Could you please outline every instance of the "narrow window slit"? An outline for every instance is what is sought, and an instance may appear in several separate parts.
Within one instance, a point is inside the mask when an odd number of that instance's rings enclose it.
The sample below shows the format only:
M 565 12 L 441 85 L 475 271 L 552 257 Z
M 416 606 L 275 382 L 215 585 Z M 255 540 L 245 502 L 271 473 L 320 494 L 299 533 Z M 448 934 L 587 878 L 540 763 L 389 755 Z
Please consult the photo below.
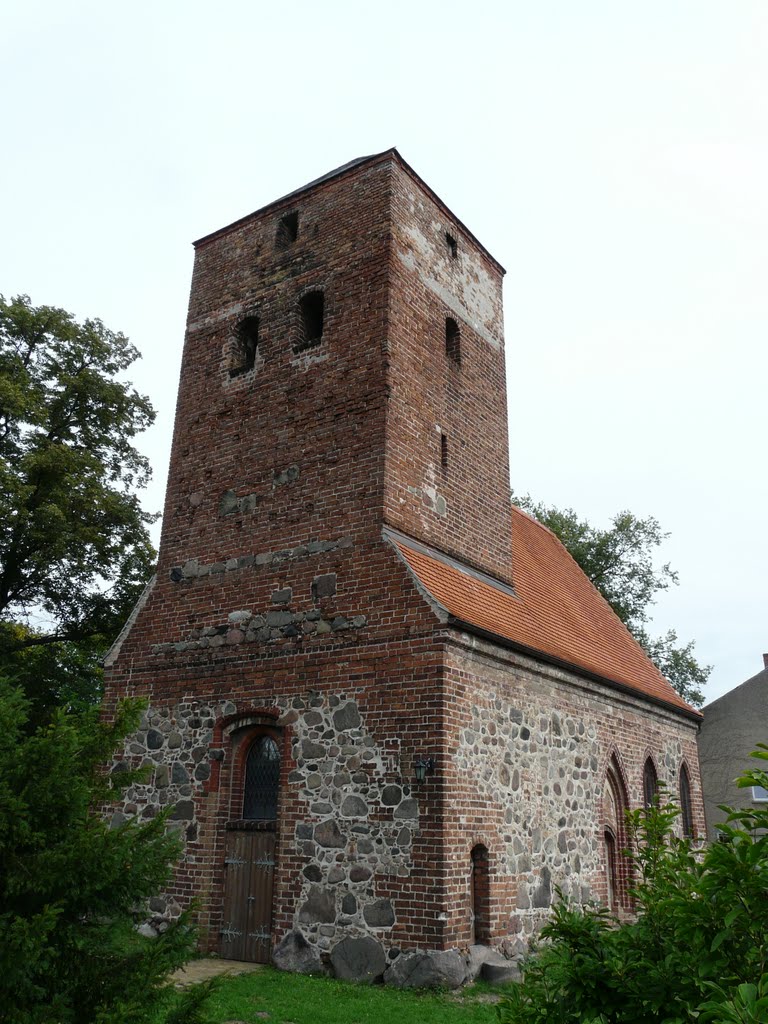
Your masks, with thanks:
M 441 444 L 441 466 L 444 472 L 448 469 L 449 458 L 448 445 L 448 439 L 445 433 L 441 432 L 440 438 Z
M 457 258 L 458 252 L 458 246 L 457 241 L 450 233 L 446 232 L 445 236 L 446 244 L 448 248 L 450 256 L 454 259 Z
M 445 323 L 445 347 L 447 356 L 457 364 L 460 364 L 461 360 L 460 330 L 457 322 L 453 318 L 447 317 Z

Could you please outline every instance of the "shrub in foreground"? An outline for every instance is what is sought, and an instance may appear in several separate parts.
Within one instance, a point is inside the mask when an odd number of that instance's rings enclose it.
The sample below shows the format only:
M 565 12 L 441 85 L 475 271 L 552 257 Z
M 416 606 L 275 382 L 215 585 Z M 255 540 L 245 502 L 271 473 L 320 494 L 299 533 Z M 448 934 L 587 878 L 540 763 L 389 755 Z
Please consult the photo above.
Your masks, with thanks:
M 135 930 L 147 901 L 166 882 L 179 851 L 178 837 L 168 833 L 164 817 L 142 822 L 130 821 L 112 829 L 96 809 L 115 800 L 137 777 L 135 772 L 108 775 L 102 770 L 125 735 L 137 726 L 141 708 L 137 702 L 123 704 L 112 724 L 99 720 L 97 708 L 79 713 L 54 712 L 47 723 L 33 727 L 28 724 L 28 704 L 21 691 L 0 680 L 0 982 L 0 1015 L 13 1024 L 143 1024 L 158 1007 L 169 971 L 183 963 L 191 954 L 194 938 L 185 920 L 175 923 L 156 939 L 146 938 Z
M 563 900 L 554 907 L 552 919 L 542 931 L 543 940 L 526 963 L 523 982 L 506 996 L 498 1008 L 500 1024 L 678 1024 L 722 1022 L 768 1022 L 768 809 L 725 810 L 720 841 L 697 853 L 687 841 L 674 835 L 672 827 L 679 808 L 670 803 L 628 815 L 637 881 L 634 893 L 638 918 L 632 923 L 618 925 L 603 908 L 592 907 L 572 909 Z M 739 786 L 768 786 L 768 773 L 757 766 L 740 777 Z M 768 761 L 768 747 L 763 745 L 752 755 L 760 762 Z

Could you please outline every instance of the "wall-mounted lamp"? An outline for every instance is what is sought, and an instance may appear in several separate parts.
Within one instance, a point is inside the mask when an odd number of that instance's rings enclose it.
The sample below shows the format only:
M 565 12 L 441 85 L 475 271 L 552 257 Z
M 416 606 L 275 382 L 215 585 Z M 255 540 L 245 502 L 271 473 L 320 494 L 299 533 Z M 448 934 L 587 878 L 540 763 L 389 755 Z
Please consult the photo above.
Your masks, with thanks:
M 421 757 L 415 762 L 414 767 L 416 781 L 420 783 L 424 782 L 428 774 L 433 774 L 435 769 L 435 763 L 432 757 L 425 758 Z

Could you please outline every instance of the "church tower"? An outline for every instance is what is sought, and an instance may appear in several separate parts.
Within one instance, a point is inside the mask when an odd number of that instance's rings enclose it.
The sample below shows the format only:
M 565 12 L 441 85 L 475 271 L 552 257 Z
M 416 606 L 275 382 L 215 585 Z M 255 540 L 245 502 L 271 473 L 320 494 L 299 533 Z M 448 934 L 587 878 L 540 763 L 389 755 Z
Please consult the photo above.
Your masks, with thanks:
M 215 563 L 255 550 L 277 550 L 314 539 L 352 536 L 355 543 L 376 541 L 387 524 L 504 580 L 510 575 L 509 483 L 501 292 L 502 269 L 398 155 L 392 150 L 350 163 L 261 210 L 197 242 L 160 557 L 160 575 L 193 559 Z

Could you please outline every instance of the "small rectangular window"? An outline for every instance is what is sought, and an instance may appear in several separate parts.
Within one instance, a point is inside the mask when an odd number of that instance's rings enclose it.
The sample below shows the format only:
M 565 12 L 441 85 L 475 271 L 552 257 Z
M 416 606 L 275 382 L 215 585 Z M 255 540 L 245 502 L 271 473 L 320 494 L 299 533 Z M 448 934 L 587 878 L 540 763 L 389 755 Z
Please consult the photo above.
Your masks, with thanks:
M 752 798 L 753 802 L 768 802 L 768 789 L 761 786 L 752 786 Z
M 458 252 L 458 246 L 457 241 L 450 233 L 446 232 L 445 238 L 447 247 L 448 247 L 450 257 L 454 259 L 457 258 Z
M 448 469 L 449 458 L 448 441 L 446 434 L 441 432 L 440 438 L 441 442 L 441 466 L 444 472 Z

